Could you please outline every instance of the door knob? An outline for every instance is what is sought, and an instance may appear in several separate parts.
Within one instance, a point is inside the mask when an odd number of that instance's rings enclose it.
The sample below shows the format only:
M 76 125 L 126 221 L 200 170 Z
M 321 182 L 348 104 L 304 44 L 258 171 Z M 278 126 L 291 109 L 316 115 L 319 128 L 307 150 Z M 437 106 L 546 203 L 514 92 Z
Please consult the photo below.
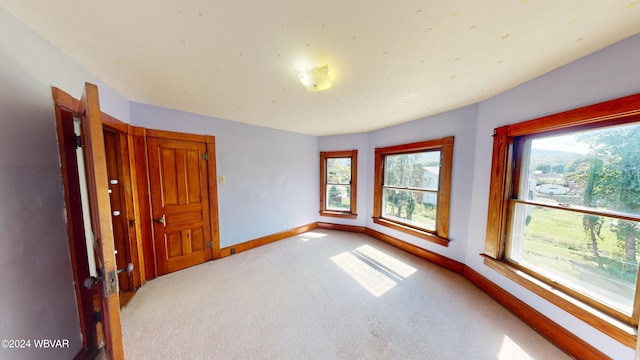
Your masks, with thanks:
M 102 276 L 94 277 L 96 276 L 90 276 L 85 279 L 83 283 L 84 283 L 85 288 L 90 289 L 96 284 L 104 279 L 104 277 Z M 116 271 L 118 274 L 123 272 L 130 273 L 133 271 L 134 267 L 133 263 L 128 263 L 125 267 Z M 112 272 L 109 277 L 110 282 L 116 283 L 115 282 L 115 277 Z
M 98 277 L 92 276 L 88 277 L 84 280 L 84 285 L 87 289 L 91 289 L 98 281 L 102 280 L 103 277 L 101 276 Z
M 135 266 L 131 263 L 128 263 L 124 268 L 117 270 L 117 273 L 123 273 L 121 272 L 131 273 L 133 271 L 134 267 Z
M 165 222 L 165 217 L 163 213 L 162 217 L 157 218 L 156 221 L 156 222 L 161 224 L 166 225 Z

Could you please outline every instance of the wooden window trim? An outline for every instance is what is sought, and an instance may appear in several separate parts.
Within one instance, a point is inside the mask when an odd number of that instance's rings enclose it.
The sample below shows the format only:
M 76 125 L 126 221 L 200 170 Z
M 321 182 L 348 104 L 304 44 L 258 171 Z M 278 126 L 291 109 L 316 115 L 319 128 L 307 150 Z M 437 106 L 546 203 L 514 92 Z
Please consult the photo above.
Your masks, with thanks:
M 555 288 L 521 271 L 505 262 L 494 259 L 484 254 L 480 255 L 484 257 L 484 264 L 488 267 L 501 274 L 537 295 L 554 304 L 563 310 L 602 332 L 628 347 L 635 348 L 636 344 L 636 339 L 635 328 L 601 312 L 600 312 L 577 300 L 572 298 Z
M 541 134 L 550 135 L 567 131 L 576 131 L 640 121 L 640 94 L 636 94 L 583 107 L 519 123 L 496 128 L 494 134 L 485 249 L 484 256 L 486 265 L 541 297 L 618 341 L 628 347 L 635 348 L 637 338 L 634 328 L 638 323 L 638 308 L 640 304 L 640 289 L 636 289 L 633 314 L 629 323 L 618 320 L 599 310 L 590 301 L 580 301 L 555 287 L 527 274 L 505 260 L 505 250 L 507 239 L 508 205 L 514 178 L 512 172 L 517 159 L 514 159 L 514 141 L 516 137 Z
M 418 228 L 413 227 L 397 222 L 391 221 L 387 219 L 373 217 L 373 222 L 380 225 L 405 233 L 410 234 L 416 237 L 447 247 L 449 242 L 449 239 L 441 237 L 437 235 L 423 230 Z
M 374 181 L 374 191 L 373 222 L 380 225 L 438 244 L 444 246 L 448 246 L 450 202 L 454 136 L 444 138 L 378 148 L 375 149 Z M 419 152 L 427 150 L 441 150 L 441 156 L 438 195 L 436 227 L 435 231 L 430 231 L 387 219 L 382 218 L 382 194 L 384 182 L 384 156 Z
M 346 150 L 342 151 L 330 151 L 320 152 L 320 209 L 319 213 L 322 216 L 353 219 L 357 218 L 357 160 L 358 150 Z M 350 201 L 350 210 L 346 211 L 328 210 L 326 207 L 326 161 L 331 158 L 351 158 L 351 178 Z

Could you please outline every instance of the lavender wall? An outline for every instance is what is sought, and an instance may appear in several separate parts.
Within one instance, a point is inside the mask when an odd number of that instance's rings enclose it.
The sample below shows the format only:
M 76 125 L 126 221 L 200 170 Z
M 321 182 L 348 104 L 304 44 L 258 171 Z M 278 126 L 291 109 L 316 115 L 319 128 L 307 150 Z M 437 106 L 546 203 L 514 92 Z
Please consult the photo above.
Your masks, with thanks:
M 85 80 L 100 85 L 102 110 L 124 121 L 150 128 L 212 135 L 216 137 L 218 175 L 224 175 L 227 181 L 218 184 L 221 246 L 227 246 L 316 221 L 328 221 L 370 227 L 464 263 L 612 357 L 618 359 L 632 359 L 634 352 L 484 266 L 478 254 L 484 250 L 491 153 L 492 131 L 495 127 L 626 95 L 640 91 L 640 34 L 479 104 L 368 133 L 322 137 L 318 138 L 181 112 L 127 101 L 0 7 L 0 189 L 0 225 L 4 230 L 0 238 L 0 338 L 50 338 L 71 340 L 71 348 L 43 353 L 0 349 L 0 358 L 25 359 L 69 359 L 76 354 L 80 346 L 80 334 L 71 273 L 50 86 L 56 86 L 78 97 Z M 441 137 L 455 135 L 451 214 L 451 245 L 445 248 L 379 226 L 371 222 L 372 204 L 373 150 L 378 147 Z M 351 220 L 319 217 L 318 212 L 319 151 L 355 149 L 359 149 L 358 190 L 358 218 Z
M 136 126 L 181 132 L 212 135 L 216 137 L 216 160 L 218 176 L 225 176 L 225 183 L 218 182 L 218 201 L 221 248 L 315 222 L 317 217 L 317 209 L 319 166 L 317 138 L 284 131 L 250 125 L 137 103 L 131 103 L 131 118 Z
M 445 137 L 454 136 L 453 164 L 452 175 L 449 234 L 450 242 L 447 248 L 373 223 L 370 215 L 367 219 L 367 227 L 383 232 L 413 244 L 438 253 L 463 263 L 467 244 L 467 224 L 469 216 L 469 209 L 468 205 L 473 185 L 472 179 L 473 175 L 469 160 L 473 158 L 475 138 L 475 122 L 477 115 L 477 105 L 472 105 L 452 111 L 379 130 L 369 134 L 369 152 L 373 153 L 377 147 L 389 146 Z M 373 183 L 369 181 L 367 193 L 373 195 Z M 373 213 L 373 198 L 369 202 L 369 213 Z M 373 179 L 373 163 L 368 175 L 369 179 Z
M 625 40 L 488 100 L 479 104 L 475 152 L 473 157 L 465 160 L 466 166 L 473 167 L 473 191 L 469 205 L 473 216 L 469 217 L 465 263 L 559 324 L 595 346 L 609 356 L 616 359 L 632 359 L 634 355 L 633 349 L 625 347 L 579 320 L 519 286 L 483 265 L 482 258 L 477 255 L 484 251 L 491 160 L 492 148 L 492 135 L 494 127 L 526 120 L 640 92 L 640 35 L 636 35 Z
M 0 237 L 0 339 L 69 339 L 69 348 L 36 350 L 33 346 L 29 349 L 7 349 L 0 347 L 0 359 L 72 359 L 81 348 L 81 336 L 74 291 L 68 240 L 66 230 L 64 207 L 51 87 L 56 86 L 79 97 L 84 81 L 91 81 L 99 85 L 102 92 L 101 102 L 104 108 L 126 121 L 128 117 L 128 102 L 120 97 L 49 43 L 33 32 L 0 6 L 0 227 L 2 231 Z
M 467 244 L 467 221 L 469 216 L 468 203 L 471 196 L 471 187 L 467 181 L 473 177 L 473 168 L 469 166 L 467 159 L 474 158 L 475 128 L 477 113 L 477 106 L 473 105 L 434 116 L 366 133 L 350 135 L 325 136 L 318 139 L 319 151 L 358 149 L 358 218 L 354 220 L 318 217 L 320 221 L 368 227 L 462 262 L 464 258 Z M 373 223 L 373 194 L 374 154 L 375 148 L 440 138 L 453 135 L 455 137 L 452 182 L 450 236 L 451 242 L 447 248 Z
M 347 219 L 332 217 L 327 217 L 319 216 L 318 221 L 323 222 L 356 226 L 366 226 L 366 219 L 371 217 L 372 213 L 368 206 L 370 201 L 368 183 L 370 180 L 369 170 L 373 164 L 373 154 L 369 152 L 368 141 L 368 134 L 364 133 L 356 134 L 328 136 L 318 138 L 318 154 L 316 155 L 319 159 L 319 151 L 326 151 L 358 150 L 357 187 L 357 197 L 356 201 L 357 219 Z M 316 204 L 319 204 L 319 190 L 317 189 Z M 319 211 L 319 205 L 317 206 Z
M 356 147 L 360 150 L 359 175 L 358 203 L 365 202 L 364 212 L 360 204 L 358 220 L 341 222 L 366 226 L 464 263 L 507 290 L 514 295 L 608 355 L 616 359 L 633 359 L 635 350 L 626 347 L 485 266 L 479 254 L 484 252 L 492 146 L 493 129 L 499 126 L 522 121 L 640 92 L 640 35 L 636 35 L 623 41 L 478 104 L 364 134 L 319 137 L 319 150 L 347 149 Z M 442 137 L 455 135 L 452 183 L 450 230 L 451 243 L 446 248 L 372 223 L 373 165 L 373 152 L 376 147 L 386 146 Z M 320 216 L 319 221 L 328 221 Z

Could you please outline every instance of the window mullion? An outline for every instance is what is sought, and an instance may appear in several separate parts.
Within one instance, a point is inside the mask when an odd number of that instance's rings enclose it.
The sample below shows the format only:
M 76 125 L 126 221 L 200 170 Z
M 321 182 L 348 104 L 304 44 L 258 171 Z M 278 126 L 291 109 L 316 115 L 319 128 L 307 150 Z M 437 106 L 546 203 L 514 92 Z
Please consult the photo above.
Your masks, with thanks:
M 426 192 L 430 192 L 435 193 L 439 192 L 437 190 L 433 190 L 422 188 L 415 187 L 397 186 L 387 185 L 383 185 L 383 187 L 390 189 L 405 190 L 415 191 Z
M 554 209 L 562 210 L 591 215 L 608 217 L 622 220 L 626 220 L 640 222 L 640 217 L 628 214 L 623 214 L 605 211 L 599 211 L 584 207 L 580 206 L 564 204 L 560 204 L 558 205 L 541 202 L 530 200 L 513 199 L 509 199 L 510 202 L 528 205 L 537 206 Z

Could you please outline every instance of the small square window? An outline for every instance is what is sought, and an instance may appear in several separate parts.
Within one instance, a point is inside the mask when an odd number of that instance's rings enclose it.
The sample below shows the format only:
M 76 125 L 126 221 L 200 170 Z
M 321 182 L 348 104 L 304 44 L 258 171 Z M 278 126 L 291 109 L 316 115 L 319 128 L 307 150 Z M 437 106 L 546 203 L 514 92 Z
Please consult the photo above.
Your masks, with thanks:
M 320 152 L 320 215 L 325 216 L 353 218 L 357 217 L 356 208 L 357 178 L 357 150 L 343 151 Z

